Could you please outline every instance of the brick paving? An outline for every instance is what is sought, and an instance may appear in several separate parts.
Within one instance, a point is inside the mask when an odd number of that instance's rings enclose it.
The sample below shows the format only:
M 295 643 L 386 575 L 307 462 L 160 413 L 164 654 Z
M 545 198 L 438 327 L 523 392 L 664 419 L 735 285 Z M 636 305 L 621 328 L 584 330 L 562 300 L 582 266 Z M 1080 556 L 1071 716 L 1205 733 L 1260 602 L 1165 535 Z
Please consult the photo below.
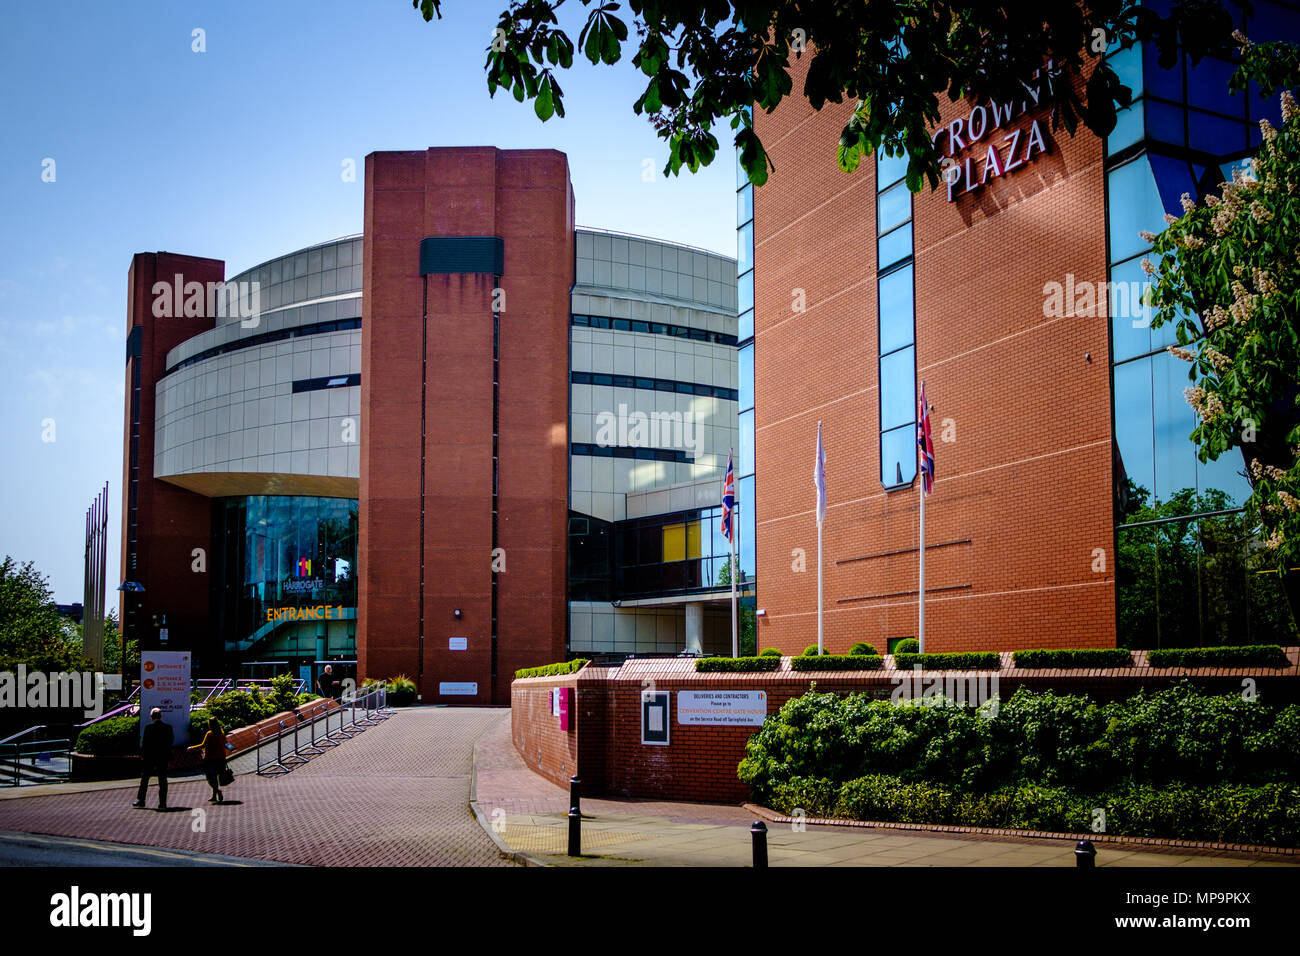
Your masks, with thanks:
M 492 726 L 509 724 L 508 710 L 485 708 L 411 708 L 282 776 L 241 775 L 224 793 L 233 803 L 216 807 L 206 802 L 209 791 L 203 780 L 171 780 L 168 813 L 131 809 L 135 786 L 0 800 L 0 830 L 47 834 L 313 865 L 510 866 L 467 808 L 473 743 Z M 149 802 L 156 805 L 156 788 L 150 788 Z

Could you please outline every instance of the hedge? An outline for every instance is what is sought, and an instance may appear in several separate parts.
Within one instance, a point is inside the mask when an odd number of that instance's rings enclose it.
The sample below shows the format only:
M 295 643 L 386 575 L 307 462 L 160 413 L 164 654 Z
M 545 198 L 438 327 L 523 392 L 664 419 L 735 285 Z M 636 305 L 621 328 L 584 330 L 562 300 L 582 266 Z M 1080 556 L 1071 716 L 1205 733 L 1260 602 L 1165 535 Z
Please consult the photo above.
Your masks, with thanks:
M 817 645 L 809 645 L 805 647 L 800 656 L 809 657 L 821 655 L 828 653 L 825 649 L 819 650 Z
M 791 659 L 791 668 L 796 671 L 840 671 L 877 670 L 883 666 L 883 657 L 879 655 L 851 654 L 843 655 L 802 656 Z
M 894 655 L 895 667 L 899 669 L 910 669 L 915 665 L 920 664 L 924 670 L 997 670 L 1000 666 L 1000 658 L 997 652 L 923 653 L 896 653 Z
M 783 655 L 779 649 L 770 647 L 762 650 L 759 656 L 768 657 L 782 657 Z
M 761 655 L 748 657 L 709 657 L 696 659 L 695 666 L 696 671 L 701 673 L 722 672 L 751 672 L 774 671 L 778 669 L 781 662 L 780 656 Z
M 1123 648 L 1086 648 L 1082 649 L 1036 649 L 1015 651 L 1012 656 L 1016 667 L 1023 669 L 1081 669 L 1130 667 L 1133 663 L 1131 651 Z
M 1148 650 L 1148 663 L 1154 667 L 1288 667 L 1289 661 L 1283 649 L 1277 645 L 1243 645 L 1196 648 Z
M 1271 783 L 1253 787 L 1225 784 L 1197 788 L 1175 785 L 1164 788 L 1134 786 L 1096 795 L 1030 784 L 1002 788 L 985 794 L 960 793 L 929 783 L 907 783 L 894 775 L 867 775 L 839 785 L 823 778 L 796 778 L 778 787 L 773 799 L 774 808 L 790 814 L 797 808 L 812 816 L 845 818 L 868 821 L 1054 831 L 1072 833 L 1091 833 L 1095 821 L 1104 820 L 1104 833 L 1118 835 L 1294 847 L 1300 844 L 1300 787 Z
M 915 638 L 905 638 L 898 641 L 896 645 L 893 653 L 897 654 L 916 653 L 920 653 L 920 647 L 919 640 Z
M 515 679 L 564 675 L 575 672 L 588 662 L 589 659 L 577 658 L 572 660 L 534 667 L 518 669 L 515 673 Z
M 76 753 L 97 756 L 130 756 L 139 754 L 139 718 L 132 716 L 119 716 L 99 721 L 80 730 L 73 749 Z M 202 740 L 210 714 L 204 710 L 193 710 L 190 715 L 189 735 L 193 744 Z M 177 741 L 176 746 L 184 745 L 185 741 Z
M 852 655 L 879 656 L 873 645 L 865 642 L 857 642 L 851 646 L 848 653 Z

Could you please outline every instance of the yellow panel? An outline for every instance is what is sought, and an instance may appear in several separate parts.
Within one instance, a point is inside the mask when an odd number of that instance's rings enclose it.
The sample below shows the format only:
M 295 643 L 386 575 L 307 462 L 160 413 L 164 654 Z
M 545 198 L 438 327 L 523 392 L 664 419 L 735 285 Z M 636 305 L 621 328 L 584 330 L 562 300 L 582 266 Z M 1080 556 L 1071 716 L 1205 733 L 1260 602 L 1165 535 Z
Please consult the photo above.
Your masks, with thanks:
M 662 532 L 662 544 L 663 562 L 669 562 L 682 561 L 686 559 L 686 525 L 682 524 L 664 525 Z
M 701 557 L 701 521 L 692 521 L 687 524 L 687 556 L 691 559 L 697 559 Z

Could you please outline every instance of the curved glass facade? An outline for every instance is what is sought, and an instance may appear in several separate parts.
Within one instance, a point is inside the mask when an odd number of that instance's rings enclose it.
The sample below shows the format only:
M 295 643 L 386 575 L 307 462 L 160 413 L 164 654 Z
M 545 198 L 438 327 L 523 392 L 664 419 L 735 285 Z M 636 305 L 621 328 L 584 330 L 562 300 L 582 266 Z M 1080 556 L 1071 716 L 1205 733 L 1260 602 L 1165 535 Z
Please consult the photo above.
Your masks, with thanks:
M 301 647 L 296 631 L 304 630 L 309 638 L 329 632 L 327 652 L 346 651 L 347 638 L 355 639 L 358 503 L 355 499 L 293 496 L 251 496 L 216 500 L 213 504 L 214 585 L 213 608 L 219 631 L 227 645 L 264 644 L 266 649 L 293 656 L 295 649 L 315 659 L 318 648 L 313 640 Z M 287 646 L 283 636 L 291 632 L 296 640 Z
M 1150 329 L 1150 311 L 1140 300 L 1148 281 L 1140 265 L 1152 247 L 1139 233 L 1163 231 L 1165 214 L 1182 216 L 1180 197 L 1188 193 L 1197 202 L 1231 176 L 1231 168 L 1259 144 L 1259 118 L 1281 122 L 1276 97 L 1232 95 L 1227 88 L 1232 65 L 1212 59 L 1162 68 L 1153 49 L 1136 47 L 1111 51 L 1107 59 L 1136 97 L 1107 140 L 1107 199 L 1113 396 L 1118 644 L 1130 647 L 1187 646 L 1295 641 L 1278 577 L 1261 558 L 1241 506 L 1251 492 L 1241 451 L 1232 448 L 1213 462 L 1201 462 L 1190 435 L 1198 420 L 1182 394 L 1189 385 L 1188 365 L 1166 351 L 1175 341 L 1173 326 Z M 1283 38 L 1300 28 L 1300 13 L 1262 2 L 1256 14 L 1240 25 L 1255 42 Z

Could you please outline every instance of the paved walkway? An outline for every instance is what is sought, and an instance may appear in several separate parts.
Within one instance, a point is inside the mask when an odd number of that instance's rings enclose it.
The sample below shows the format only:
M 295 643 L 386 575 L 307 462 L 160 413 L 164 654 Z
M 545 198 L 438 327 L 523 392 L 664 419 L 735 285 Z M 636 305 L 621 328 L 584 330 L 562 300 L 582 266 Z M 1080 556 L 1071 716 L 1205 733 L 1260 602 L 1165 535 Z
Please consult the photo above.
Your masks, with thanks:
M 205 802 L 210 792 L 202 779 L 173 780 L 169 792 L 170 813 L 131 809 L 135 784 L 102 785 L 93 789 L 0 800 L 0 831 L 20 831 L 285 862 L 324 865 L 511 866 L 467 809 L 473 742 L 487 729 L 509 717 L 502 709 L 419 708 L 407 710 L 284 775 L 265 777 L 245 773 L 225 793 L 232 803 L 216 807 Z M 156 804 L 156 788 L 150 788 L 149 804 Z
M 742 807 L 663 801 L 583 798 L 583 858 L 566 857 L 568 793 L 528 769 L 513 748 L 508 719 L 488 730 L 476 744 L 478 807 L 508 847 L 546 865 L 750 866 L 752 861 L 752 840 L 749 829 L 756 817 Z M 1075 866 L 1074 840 L 1026 839 L 813 825 L 797 832 L 785 824 L 769 823 L 768 845 L 770 866 Z M 1214 866 L 1297 865 L 1295 858 L 1258 858 L 1226 853 L 1201 853 L 1117 844 L 1098 844 L 1098 866 Z

